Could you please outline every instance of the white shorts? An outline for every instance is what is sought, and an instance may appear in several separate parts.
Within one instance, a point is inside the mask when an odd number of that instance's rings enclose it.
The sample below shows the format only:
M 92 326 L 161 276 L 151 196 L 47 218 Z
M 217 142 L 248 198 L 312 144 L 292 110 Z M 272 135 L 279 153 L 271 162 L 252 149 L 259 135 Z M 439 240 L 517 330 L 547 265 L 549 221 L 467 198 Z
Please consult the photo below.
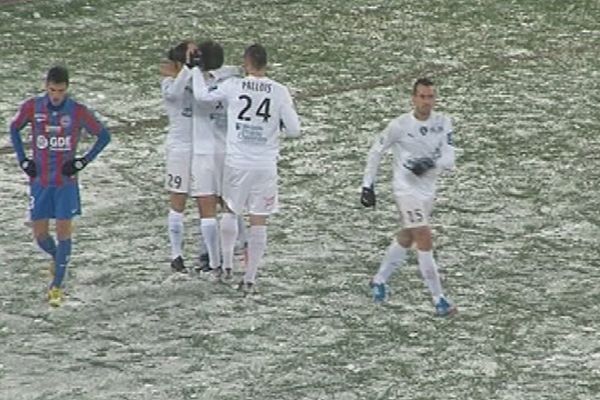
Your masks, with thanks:
M 225 155 L 223 154 L 194 154 L 192 158 L 192 164 L 191 168 L 192 174 L 191 195 L 195 197 L 215 195 L 220 196 L 222 191 L 224 161 Z
M 190 150 L 186 151 L 178 150 L 171 150 L 167 149 L 166 162 L 166 167 L 165 188 L 173 193 L 179 193 L 188 194 L 190 190 L 191 176 L 191 158 L 192 154 Z
M 255 215 L 269 215 L 277 211 L 278 207 L 278 177 L 276 169 L 265 169 L 257 170 L 239 169 L 225 165 L 223 183 L 223 199 L 231 210 L 236 214 L 240 214 L 246 211 L 250 214 Z
M 400 213 L 402 226 L 405 228 L 412 228 L 424 226 L 428 226 L 430 223 L 430 219 L 433 208 L 434 199 L 425 199 L 415 196 L 401 194 L 403 195 L 395 195 L 397 207 Z

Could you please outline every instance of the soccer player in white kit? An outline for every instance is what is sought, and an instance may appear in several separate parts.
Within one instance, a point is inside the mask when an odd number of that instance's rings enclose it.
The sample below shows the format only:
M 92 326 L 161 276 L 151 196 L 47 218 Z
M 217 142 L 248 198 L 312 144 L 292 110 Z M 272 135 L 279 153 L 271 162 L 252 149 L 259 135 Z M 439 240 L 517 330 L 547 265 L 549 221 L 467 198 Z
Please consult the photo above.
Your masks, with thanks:
M 191 195 L 196 198 L 201 218 L 200 223 L 200 229 L 208 254 L 209 264 L 200 266 L 201 271 L 208 272 L 212 270 L 220 271 L 221 259 L 219 241 L 219 232 L 217 220 L 217 206 L 221 193 L 226 143 L 227 123 L 227 111 L 223 100 L 207 101 L 195 101 L 192 108 L 193 144 Z M 242 77 L 241 67 L 223 66 L 224 57 L 223 48 L 217 43 L 210 39 L 199 44 L 198 51 L 202 54 L 203 70 L 202 74 L 209 88 L 215 87 L 225 80 L 233 76 Z M 194 56 L 191 51 L 187 54 L 188 63 L 193 64 Z
M 452 169 L 455 163 L 455 153 L 452 141 L 453 130 L 451 121 L 449 117 L 433 110 L 437 98 L 433 82 L 427 78 L 421 78 L 414 82 L 412 96 L 413 110 L 394 119 L 376 139 L 370 149 L 362 183 L 361 203 L 366 207 L 375 206 L 376 200 L 374 189 L 377 171 L 383 154 L 390 148 L 393 153 L 393 191 L 403 226 L 388 248 L 377 272 L 370 282 L 374 301 L 379 304 L 387 299 L 387 291 L 386 282 L 397 267 L 404 262 L 408 250 L 415 244 L 417 251 L 419 268 L 427 286 L 432 295 L 436 314 L 440 316 L 447 316 L 455 313 L 457 308 L 444 297 L 436 263 L 433 256 L 433 242 L 430 220 L 436 189 L 436 181 L 442 171 Z
M 168 228 L 171 251 L 171 266 L 174 271 L 181 272 L 186 272 L 182 252 L 184 229 L 184 210 L 187 197 L 190 192 L 192 152 L 192 108 L 193 98 L 191 80 L 191 71 L 185 64 L 186 56 L 190 50 L 197 48 L 192 42 L 184 41 L 169 51 L 167 61 L 160 64 L 160 72 L 163 77 L 161 83 L 161 89 L 164 105 L 169 121 L 169 125 L 166 140 L 166 174 L 165 187 L 170 193 L 170 208 L 168 216 Z
M 300 122 L 288 89 L 283 85 L 266 77 L 267 55 L 265 48 L 258 43 L 247 47 L 244 53 L 244 66 L 246 73 L 245 78 L 230 78 L 215 87 L 209 88 L 200 69 L 193 68 L 193 90 L 195 98 L 199 101 L 225 101 L 227 106 L 227 138 L 222 197 L 229 212 L 224 214 L 221 221 L 221 242 L 223 258 L 223 267 L 225 271 L 233 269 L 233 258 L 237 229 L 236 215 L 248 211 L 250 224 L 248 238 L 248 255 L 245 273 L 239 287 L 246 293 L 253 291 L 258 268 L 267 246 L 267 220 L 270 214 L 276 211 L 278 203 L 277 162 L 279 151 L 279 135 L 282 130 L 288 137 L 300 136 Z

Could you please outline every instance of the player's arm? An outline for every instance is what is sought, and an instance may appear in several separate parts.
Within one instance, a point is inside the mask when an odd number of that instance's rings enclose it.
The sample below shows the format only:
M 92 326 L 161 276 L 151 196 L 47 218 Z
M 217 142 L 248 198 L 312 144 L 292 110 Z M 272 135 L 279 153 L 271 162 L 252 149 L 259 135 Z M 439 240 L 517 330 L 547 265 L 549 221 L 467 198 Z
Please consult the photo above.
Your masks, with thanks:
M 209 102 L 213 101 L 226 100 L 226 93 L 223 87 L 225 83 L 209 90 L 209 88 L 206 83 L 203 73 L 199 68 L 195 67 L 192 70 L 193 94 L 196 101 L 201 102 Z
M 167 100 L 176 100 L 182 97 L 185 92 L 185 88 L 191 77 L 191 71 L 187 66 L 183 66 L 175 78 L 171 77 L 166 77 L 162 79 L 161 85 L 161 89 L 163 97 Z
M 34 100 L 30 99 L 23 103 L 16 115 L 11 122 L 9 126 L 10 136 L 11 140 L 19 165 L 27 175 L 33 178 L 37 175 L 37 169 L 34 161 L 28 158 L 25 153 L 23 142 L 21 136 L 21 131 L 27 124 L 32 123 L 34 114 Z
M 367 157 L 367 161 L 363 176 L 363 187 L 372 187 L 376 180 L 377 173 L 382 157 L 392 144 L 395 139 L 393 132 L 393 121 L 388 124 L 388 125 L 378 136 L 371 146 Z
M 300 126 L 300 120 L 298 115 L 294 106 L 293 100 L 287 88 L 284 87 L 283 94 L 281 113 L 281 117 L 280 126 L 285 135 L 289 137 L 297 137 L 301 135 Z
M 96 140 L 93 145 L 82 157 L 78 157 L 65 161 L 62 167 L 62 175 L 71 176 L 82 170 L 87 164 L 95 159 L 109 143 L 111 139 L 111 135 L 105 125 L 100 122 L 85 106 L 78 106 L 81 107 L 78 111 L 80 115 L 82 127 L 88 132 L 96 137 Z
M 366 207 L 374 207 L 376 203 L 376 198 L 374 188 L 377 173 L 382 157 L 395 140 L 393 125 L 393 120 L 379 135 L 373 143 L 368 153 L 366 166 L 364 171 L 361 195 L 360 200 L 362 205 Z
M 454 149 L 453 135 L 454 133 L 452 123 L 449 119 L 446 125 L 446 130 L 445 139 L 441 147 L 439 157 L 435 161 L 436 167 L 441 170 L 452 170 L 455 166 L 455 147 Z

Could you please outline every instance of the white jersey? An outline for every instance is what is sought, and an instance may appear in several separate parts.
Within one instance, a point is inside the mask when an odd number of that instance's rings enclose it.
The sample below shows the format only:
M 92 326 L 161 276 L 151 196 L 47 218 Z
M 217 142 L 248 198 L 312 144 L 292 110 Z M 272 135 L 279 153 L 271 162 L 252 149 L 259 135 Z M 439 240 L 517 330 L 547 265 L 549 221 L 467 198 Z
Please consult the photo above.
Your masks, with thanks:
M 191 151 L 192 145 L 192 106 L 193 100 L 191 74 L 190 70 L 186 67 L 181 69 L 176 78 L 168 77 L 163 78 L 161 82 L 161 89 L 164 107 L 165 107 L 169 122 L 169 126 L 166 141 L 167 148 L 171 150 Z
M 213 101 L 224 100 L 227 105 L 227 135 L 226 164 L 237 168 L 256 169 L 276 168 L 279 151 L 279 134 L 283 127 L 286 136 L 298 136 L 300 132 L 300 122 L 294 107 L 290 93 L 285 86 L 269 78 L 249 76 L 242 78 L 235 77 L 226 80 L 212 88 L 208 87 L 202 74 L 197 68 L 193 70 L 193 85 L 195 98 L 199 101 Z
M 193 104 L 193 142 L 194 154 L 221 154 L 225 153 L 227 126 L 227 114 L 224 100 L 206 101 L 200 101 L 196 100 Z M 209 88 L 209 90 L 213 90 L 219 84 L 228 78 L 236 76 L 241 77 L 241 68 L 230 66 L 225 66 L 213 71 L 206 73 L 205 81 Z
M 413 112 L 408 112 L 391 121 L 375 141 L 370 149 L 363 179 L 363 187 L 369 187 L 375 182 L 377 172 L 382 156 L 387 149 L 391 148 L 394 156 L 393 167 L 393 187 L 395 195 L 412 195 L 424 198 L 434 198 L 437 178 L 443 170 L 454 168 L 455 153 L 452 141 L 453 130 L 450 118 L 440 112 L 432 112 L 427 120 L 421 121 L 415 118 Z M 432 158 L 435 162 L 435 167 L 418 177 L 405 166 L 409 160 L 414 160 L 423 157 Z

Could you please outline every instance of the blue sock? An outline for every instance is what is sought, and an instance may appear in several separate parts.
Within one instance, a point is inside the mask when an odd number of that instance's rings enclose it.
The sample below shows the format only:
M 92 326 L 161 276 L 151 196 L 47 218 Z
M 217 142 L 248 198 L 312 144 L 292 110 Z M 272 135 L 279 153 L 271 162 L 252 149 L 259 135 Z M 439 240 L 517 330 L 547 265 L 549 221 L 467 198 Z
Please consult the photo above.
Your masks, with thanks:
M 67 265 L 69 261 L 71 252 L 72 243 L 71 238 L 63 240 L 59 240 L 56 252 L 55 263 L 55 274 L 54 279 L 51 285 L 53 287 L 62 287 L 62 283 L 64 278 L 66 274 Z
M 56 250 L 57 252 L 56 244 L 52 236 L 48 235 L 46 236 L 37 238 L 37 243 L 38 245 L 43 251 L 52 256 L 53 260 L 56 256 Z

